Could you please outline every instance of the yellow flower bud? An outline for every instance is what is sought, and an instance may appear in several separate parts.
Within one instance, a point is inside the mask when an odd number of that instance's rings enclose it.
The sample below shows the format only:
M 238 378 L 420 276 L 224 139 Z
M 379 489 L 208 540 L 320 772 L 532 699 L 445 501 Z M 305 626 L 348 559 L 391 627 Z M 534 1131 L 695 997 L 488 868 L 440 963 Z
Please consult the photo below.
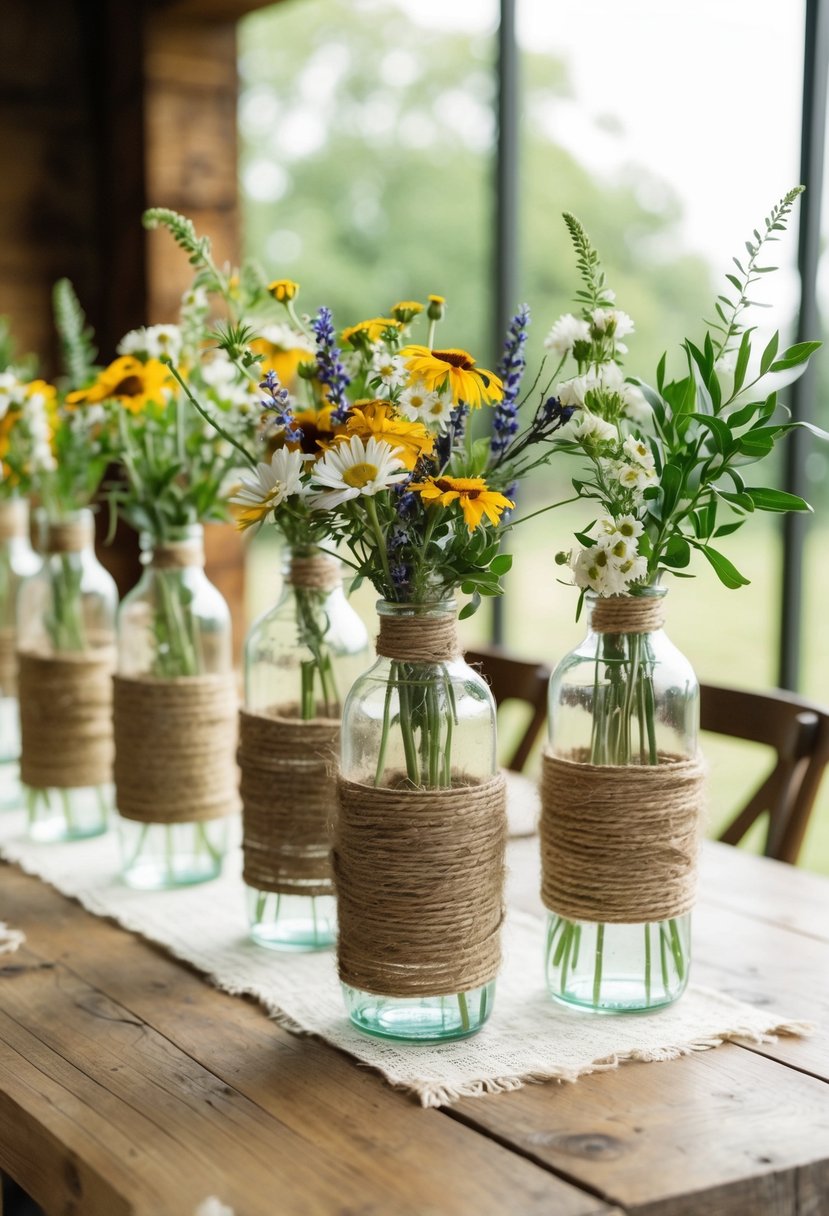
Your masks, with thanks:
M 430 320 L 436 321 L 442 319 L 445 311 L 445 298 L 438 295 L 428 295 L 428 304 L 427 315 Z
M 277 302 L 286 303 L 295 299 L 299 290 L 299 284 L 289 279 L 273 280 L 268 286 L 268 292 Z
M 423 305 L 415 301 L 402 301 L 395 304 L 391 311 L 392 317 L 402 324 L 408 324 L 415 316 L 420 314 L 423 310 Z

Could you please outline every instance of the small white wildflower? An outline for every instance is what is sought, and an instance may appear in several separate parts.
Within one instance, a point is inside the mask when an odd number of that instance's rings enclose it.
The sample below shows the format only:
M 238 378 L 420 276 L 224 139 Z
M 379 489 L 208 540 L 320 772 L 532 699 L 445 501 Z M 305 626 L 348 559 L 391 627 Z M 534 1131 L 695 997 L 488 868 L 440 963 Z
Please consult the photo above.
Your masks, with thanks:
M 407 373 L 404 360 L 398 355 L 390 354 L 382 348 L 374 356 L 372 360 L 372 378 L 379 378 L 381 386 L 389 391 L 399 387 L 405 383 L 407 378 Z
M 431 428 L 442 430 L 448 425 L 454 403 L 451 392 L 439 393 L 430 389 L 421 381 L 417 381 L 401 393 L 398 404 L 399 412 L 410 421 L 421 421 Z
M 631 435 L 624 441 L 623 450 L 633 464 L 637 464 L 645 468 L 652 468 L 654 465 L 654 458 L 648 445 L 643 441 L 635 436 Z
M 303 350 L 312 355 L 315 351 L 314 344 L 307 336 L 296 331 L 286 324 L 278 322 L 274 322 L 263 327 L 260 333 L 262 339 L 281 350 Z
M 590 329 L 587 322 L 568 313 L 560 317 L 553 325 L 544 343 L 545 347 L 551 350 L 557 358 L 562 359 L 571 352 L 576 342 L 582 341 L 590 342 Z
M 594 446 L 601 443 L 618 441 L 617 429 L 614 425 L 599 417 L 584 410 L 572 431 L 572 439 L 587 446 Z
M 657 477 L 655 469 L 651 467 L 647 468 L 637 464 L 624 464 L 619 467 L 618 476 L 619 483 L 628 490 L 641 491 L 656 483 Z
M 609 333 L 616 338 L 622 338 L 635 332 L 635 326 L 631 317 L 621 310 L 613 308 L 598 308 L 591 313 L 591 319 L 594 330 L 600 333 Z
M 158 360 L 162 355 L 170 358 L 173 363 L 177 362 L 181 354 L 182 336 L 178 326 L 170 324 L 163 324 L 129 331 L 122 339 L 117 348 L 117 354 L 124 355 L 142 356 Z
M 618 390 L 625 407 L 625 416 L 632 421 L 640 425 L 647 424 L 652 415 L 652 410 L 642 391 L 638 386 L 624 382 Z

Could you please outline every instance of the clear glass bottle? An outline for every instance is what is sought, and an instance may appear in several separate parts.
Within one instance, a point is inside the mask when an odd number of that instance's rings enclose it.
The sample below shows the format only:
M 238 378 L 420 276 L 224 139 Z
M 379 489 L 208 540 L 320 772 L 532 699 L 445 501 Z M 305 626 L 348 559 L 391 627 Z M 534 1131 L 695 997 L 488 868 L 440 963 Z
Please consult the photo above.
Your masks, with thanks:
M 340 769 L 347 780 L 380 787 L 437 789 L 491 779 L 497 771 L 495 706 L 486 681 L 459 657 L 440 662 L 405 662 L 380 656 L 369 670 L 357 680 L 344 704 Z M 343 985 L 344 1001 L 352 1022 L 363 1031 L 378 1036 L 411 1041 L 438 1041 L 462 1038 L 477 1032 L 491 1015 L 495 993 L 495 979 L 464 992 L 411 997 L 392 997 Z M 381 601 L 377 604 L 382 626 L 383 618 L 456 619 L 456 605 L 451 599 L 428 604 L 407 605 Z
M 107 697 L 114 657 L 115 619 L 118 601 L 116 583 L 95 557 L 93 513 L 86 509 L 51 518 L 42 509 L 36 516 L 42 562 L 39 569 L 22 582 L 17 596 L 17 633 L 21 664 L 30 656 L 34 662 L 48 661 L 83 666 L 87 658 L 96 669 L 98 681 L 104 686 L 95 697 Z M 94 765 L 102 771 L 96 784 L 42 786 L 26 780 L 26 753 L 49 746 L 44 737 L 54 731 L 55 753 L 76 746 L 73 730 L 57 711 L 54 724 L 46 718 L 30 721 L 31 707 L 22 703 L 27 694 L 21 667 L 21 709 L 23 733 L 23 763 L 30 836 L 39 841 L 74 840 L 98 835 L 106 830 L 112 802 L 112 789 L 108 763 Z M 111 746 L 111 720 L 108 712 L 96 713 L 100 734 L 95 738 L 105 753 Z M 78 751 L 88 745 L 88 724 L 79 723 Z
M 592 626 L 597 597 L 587 593 L 587 637 L 559 662 L 551 678 L 549 694 L 549 748 L 554 756 L 599 765 L 657 764 L 666 757 L 690 761 L 698 754 L 699 688 L 693 669 L 660 628 L 645 633 L 598 632 Z M 546 975 L 550 994 L 558 1001 L 594 1012 L 634 1012 L 658 1008 L 676 1001 L 687 985 L 691 950 L 691 913 L 654 923 L 598 923 L 568 920 L 550 911 L 545 948 Z M 650 601 L 663 599 L 667 589 L 655 586 L 639 590 Z
M 260 616 L 249 629 L 244 648 L 245 708 L 250 714 L 307 721 L 340 719 L 344 696 L 365 667 L 368 650 L 368 636 L 364 624 L 348 602 L 343 589 L 339 562 L 318 552 L 299 549 L 285 556 L 282 592 L 275 606 Z M 287 950 L 315 950 L 332 946 L 336 938 L 336 901 L 333 894 L 305 894 L 263 890 L 247 884 L 247 903 L 251 937 L 260 945 Z M 305 756 L 296 756 L 297 766 L 307 763 Z M 334 785 L 333 774 L 325 778 Z M 315 756 L 309 761 L 317 767 Z
M 6 766 L 4 787 L 0 791 L 0 806 L 16 803 L 19 793 L 16 767 L 20 750 L 19 710 L 17 696 L 16 653 L 17 644 L 16 615 L 17 596 L 21 582 L 38 571 L 42 563 L 30 545 L 28 504 L 23 498 L 0 499 L 0 764 Z
M 220 592 L 209 581 L 204 572 L 203 526 L 196 524 L 176 529 L 161 544 L 145 533 L 140 539 L 144 569 L 139 582 L 125 597 L 119 609 L 117 635 L 117 675 L 132 678 L 151 677 L 159 680 L 208 675 L 227 675 L 232 672 L 232 631 L 230 611 Z M 149 890 L 196 884 L 216 877 L 221 871 L 227 847 L 229 815 L 196 822 L 144 822 L 118 816 L 122 863 L 121 877 L 130 886 Z

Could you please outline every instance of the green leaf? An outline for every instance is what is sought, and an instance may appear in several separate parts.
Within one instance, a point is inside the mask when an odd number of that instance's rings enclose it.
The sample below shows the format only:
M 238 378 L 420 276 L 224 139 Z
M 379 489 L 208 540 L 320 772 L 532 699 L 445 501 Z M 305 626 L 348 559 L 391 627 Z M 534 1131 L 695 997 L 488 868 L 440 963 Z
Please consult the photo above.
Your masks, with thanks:
M 720 497 L 731 505 L 750 513 L 754 511 L 754 503 L 751 497 L 746 493 L 735 493 L 719 490 L 717 492 Z
M 711 432 L 717 452 L 726 455 L 734 449 L 734 441 L 727 423 L 720 418 L 711 415 L 694 413 L 692 417 Z
M 751 346 L 750 337 L 752 330 L 748 329 L 743 333 L 740 345 L 735 366 L 732 393 L 733 396 L 737 394 L 745 381 L 745 377 L 751 353 Z
M 775 358 L 778 349 L 779 341 L 779 333 L 775 332 L 762 353 L 760 364 L 760 376 L 764 375 L 770 368 Z
M 667 520 L 675 508 L 683 488 L 684 482 L 684 477 L 680 469 L 674 464 L 669 462 L 665 465 L 662 475 L 662 495 L 661 514 L 663 521 Z
M 509 554 L 502 554 L 496 557 L 491 562 L 489 568 L 491 572 L 499 577 L 509 572 L 513 564 L 513 556 Z
M 754 487 L 748 487 L 746 492 L 751 498 L 757 509 L 772 512 L 811 512 L 812 508 L 805 500 L 794 494 L 772 488 Z
M 733 534 L 744 525 L 746 519 L 742 519 L 719 526 L 714 533 L 715 538 L 724 537 Z
M 687 540 L 679 534 L 675 534 L 669 541 L 665 550 L 660 559 L 663 564 L 671 567 L 684 568 L 690 564 L 691 548 Z
M 473 591 L 471 600 L 463 607 L 459 613 L 459 620 L 469 619 L 478 609 L 481 603 L 481 598 L 477 591 Z
M 721 582 L 730 589 L 737 589 L 742 586 L 749 585 L 750 581 L 742 575 L 730 561 L 722 553 L 708 545 L 702 545 L 700 548 L 711 565 Z
M 763 369 L 761 363 L 761 371 L 768 370 L 772 372 L 779 372 L 806 363 L 813 353 L 821 347 L 822 343 L 818 341 L 811 341 L 796 344 L 786 350 L 780 359 L 772 363 L 767 369 Z

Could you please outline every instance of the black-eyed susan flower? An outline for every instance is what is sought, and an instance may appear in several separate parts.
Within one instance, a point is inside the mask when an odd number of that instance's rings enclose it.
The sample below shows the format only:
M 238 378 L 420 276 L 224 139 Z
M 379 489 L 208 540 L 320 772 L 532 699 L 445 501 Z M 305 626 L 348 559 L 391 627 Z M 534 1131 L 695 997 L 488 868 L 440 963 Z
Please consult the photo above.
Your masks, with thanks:
M 422 345 L 409 345 L 400 352 L 412 377 L 423 382 L 427 390 L 441 391 L 448 385 L 455 403 L 464 402 L 474 408 L 498 401 L 503 397 L 503 386 L 499 377 L 489 370 L 477 367 L 473 358 L 465 351 L 458 349 L 434 350 Z
M 97 404 L 106 401 L 118 401 L 132 413 L 139 413 L 150 403 L 159 404 L 164 401 L 165 391 L 173 386 L 174 382 L 166 365 L 155 359 L 140 360 L 127 355 L 118 358 L 100 372 L 95 382 L 85 389 L 69 393 L 66 398 L 66 406 Z
M 470 534 L 480 525 L 485 517 L 494 525 L 498 525 L 503 511 L 514 507 L 515 503 L 499 492 L 490 490 L 483 478 L 438 477 L 428 479 L 422 483 L 412 484 L 410 488 L 413 492 L 418 492 L 425 504 L 449 507 L 455 502 L 459 505 Z

